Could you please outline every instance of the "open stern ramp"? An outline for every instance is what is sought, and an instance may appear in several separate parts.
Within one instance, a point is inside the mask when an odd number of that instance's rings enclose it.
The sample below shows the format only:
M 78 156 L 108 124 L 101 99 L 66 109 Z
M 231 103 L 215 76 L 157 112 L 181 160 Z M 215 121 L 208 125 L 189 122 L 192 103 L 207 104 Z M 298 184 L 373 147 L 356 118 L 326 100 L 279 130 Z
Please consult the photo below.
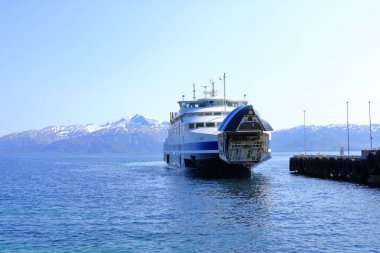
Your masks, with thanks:
M 239 164 L 250 167 L 271 157 L 269 147 L 270 135 L 266 132 L 273 131 L 273 130 L 269 123 L 260 117 L 258 112 L 253 109 L 252 105 L 245 105 L 237 108 L 230 113 L 224 120 L 218 129 L 220 132 L 218 135 L 218 142 L 219 158 L 229 164 Z

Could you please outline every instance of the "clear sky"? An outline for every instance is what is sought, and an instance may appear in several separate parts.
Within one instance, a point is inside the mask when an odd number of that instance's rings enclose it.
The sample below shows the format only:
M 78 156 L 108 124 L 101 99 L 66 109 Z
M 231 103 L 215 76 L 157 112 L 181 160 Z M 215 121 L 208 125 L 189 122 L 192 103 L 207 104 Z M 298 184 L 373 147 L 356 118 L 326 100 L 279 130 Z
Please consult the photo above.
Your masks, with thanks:
M 242 99 L 245 93 L 247 98 L 277 130 L 303 124 L 303 110 L 307 110 L 306 115 L 307 124 L 346 123 L 346 101 L 350 101 L 349 106 L 350 123 L 368 124 L 368 101 L 371 100 L 373 122 L 380 123 L 380 0 L 340 0 L 323 1 L 319 0 L 239 1 L 206 0 L 184 1 L 101 1 L 1 0 L 0 5 L 0 135 L 23 130 L 41 128 L 45 126 L 94 123 L 99 124 L 118 119 L 124 115 L 138 113 L 161 120 L 168 120 L 169 112 L 178 110 L 177 102 L 183 93 L 189 100 L 192 95 L 192 82 L 196 83 L 199 97 L 202 85 L 208 85 L 210 79 L 214 79 L 221 95 L 222 85 L 217 76 L 227 72 L 227 96 Z

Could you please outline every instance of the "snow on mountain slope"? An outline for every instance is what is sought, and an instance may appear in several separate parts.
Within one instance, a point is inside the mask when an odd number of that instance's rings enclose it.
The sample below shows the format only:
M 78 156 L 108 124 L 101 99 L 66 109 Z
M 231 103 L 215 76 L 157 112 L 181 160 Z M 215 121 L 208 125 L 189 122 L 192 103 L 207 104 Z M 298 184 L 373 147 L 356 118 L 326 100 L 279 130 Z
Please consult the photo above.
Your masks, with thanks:
M 133 143 L 128 141 L 123 145 L 115 145 L 123 148 L 121 150 L 114 147 L 116 142 L 119 143 L 122 139 L 127 140 L 127 135 L 139 136 L 138 139 L 146 139 L 140 143 L 144 143 L 148 146 L 149 141 L 153 142 L 157 150 L 161 146 L 166 136 L 168 127 L 168 123 L 152 119 L 147 118 L 141 115 L 137 114 L 133 116 L 127 115 L 118 120 L 109 122 L 102 125 L 89 124 L 85 125 L 57 126 L 52 126 L 37 130 L 31 130 L 7 135 L 0 138 L 0 152 L 40 152 L 49 151 L 52 146 L 55 151 L 65 152 L 67 150 L 74 150 L 80 152 L 89 152 L 89 150 L 103 150 L 100 152 L 122 152 L 129 149 L 125 145 L 133 145 Z M 99 146 L 102 145 L 109 148 L 95 148 L 92 146 Z M 82 150 L 73 147 L 82 146 Z M 109 143 L 101 139 L 107 139 Z M 81 145 L 79 145 L 78 141 L 82 141 Z M 153 148 L 149 148 L 149 151 L 153 151 Z M 143 146 L 138 148 L 144 149 Z M 84 142 L 88 142 L 84 146 Z M 70 148 L 68 145 L 74 146 Z

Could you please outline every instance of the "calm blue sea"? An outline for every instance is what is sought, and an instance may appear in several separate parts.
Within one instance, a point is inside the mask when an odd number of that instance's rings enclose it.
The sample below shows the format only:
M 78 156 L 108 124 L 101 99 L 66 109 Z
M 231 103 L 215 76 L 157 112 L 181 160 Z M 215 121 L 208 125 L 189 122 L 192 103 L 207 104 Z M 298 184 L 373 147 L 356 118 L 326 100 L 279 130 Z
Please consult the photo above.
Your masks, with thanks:
M 289 174 L 288 169 L 288 159 L 291 154 L 275 153 L 271 160 L 255 168 L 250 177 L 235 179 L 204 179 L 195 177 L 185 170 L 167 168 L 161 160 L 161 155 L 153 156 L 131 157 L 123 155 L 70 156 L 31 155 L 0 156 L 0 252 L 378 252 L 380 248 L 380 189 L 350 183 L 310 178 Z

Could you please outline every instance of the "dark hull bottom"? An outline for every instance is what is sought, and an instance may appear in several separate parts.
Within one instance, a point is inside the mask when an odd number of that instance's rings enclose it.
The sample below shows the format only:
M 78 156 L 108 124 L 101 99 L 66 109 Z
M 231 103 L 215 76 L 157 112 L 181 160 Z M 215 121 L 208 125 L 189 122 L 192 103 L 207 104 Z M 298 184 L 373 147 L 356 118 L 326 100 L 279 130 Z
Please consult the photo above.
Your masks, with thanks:
M 198 177 L 209 178 L 245 178 L 251 176 L 251 168 L 246 167 L 242 165 L 236 165 L 228 164 L 218 158 L 211 159 L 207 159 L 203 160 L 192 161 L 185 163 L 180 167 L 186 168 L 189 175 Z

